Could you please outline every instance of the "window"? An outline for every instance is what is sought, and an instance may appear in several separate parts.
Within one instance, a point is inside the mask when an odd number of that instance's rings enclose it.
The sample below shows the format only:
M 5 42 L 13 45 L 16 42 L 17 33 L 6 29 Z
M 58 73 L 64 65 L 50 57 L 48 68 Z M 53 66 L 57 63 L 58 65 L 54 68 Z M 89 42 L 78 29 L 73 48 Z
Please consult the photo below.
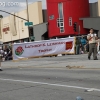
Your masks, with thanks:
M 57 19 L 57 27 L 62 27 L 63 26 L 64 28 L 64 23 L 62 19 Z
M 63 5 L 64 4 L 60 3 L 58 5 L 59 17 L 60 18 L 64 19 L 63 18 Z
M 57 19 L 57 27 L 60 27 L 59 19 Z
M 60 26 L 63 26 L 63 23 L 60 23 Z
M 60 32 L 63 33 L 64 31 L 64 27 L 60 27 Z
M 57 27 L 60 27 L 59 22 L 57 23 Z
M 64 33 L 64 23 L 63 19 L 57 19 L 57 27 L 60 28 L 60 32 L 63 33 Z
M 64 32 L 64 29 L 59 31 L 62 33 Z
M 59 3 L 58 6 L 58 10 L 59 18 L 57 20 L 57 27 L 61 28 L 60 29 L 60 33 L 64 33 L 64 22 L 63 9 L 63 3 Z
M 69 26 L 72 26 L 72 17 L 69 17 Z

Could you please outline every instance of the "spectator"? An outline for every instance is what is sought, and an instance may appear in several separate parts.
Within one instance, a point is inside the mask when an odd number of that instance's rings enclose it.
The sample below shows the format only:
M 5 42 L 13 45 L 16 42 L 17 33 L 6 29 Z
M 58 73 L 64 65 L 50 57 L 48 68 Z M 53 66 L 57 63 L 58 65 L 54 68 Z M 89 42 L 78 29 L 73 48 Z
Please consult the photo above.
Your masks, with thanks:
M 5 60 L 12 60 L 12 52 L 11 48 L 7 48 L 6 50 L 7 54 L 5 56 Z
M 76 46 L 76 54 L 80 54 L 80 45 L 81 43 L 79 37 L 76 37 L 76 44 L 75 42 Z
M 85 51 L 85 46 L 87 42 L 85 38 L 82 36 L 81 41 L 81 47 L 83 54 Z

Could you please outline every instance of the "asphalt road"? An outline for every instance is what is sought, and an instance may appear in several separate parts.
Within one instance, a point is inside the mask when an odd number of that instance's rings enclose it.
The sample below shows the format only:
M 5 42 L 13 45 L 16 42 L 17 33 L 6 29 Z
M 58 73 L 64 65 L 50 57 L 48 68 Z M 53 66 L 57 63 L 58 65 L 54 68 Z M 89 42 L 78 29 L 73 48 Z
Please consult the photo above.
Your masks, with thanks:
M 100 69 L 100 56 L 99 54 L 98 57 L 99 60 L 93 60 L 93 58 L 91 55 L 91 60 L 88 60 L 87 55 L 88 54 L 83 54 L 81 55 L 69 55 L 58 57 L 51 57 L 37 58 L 24 60 L 20 60 L 15 62 L 12 61 L 2 62 L 2 68 L 14 68 L 21 67 L 19 68 L 23 67 L 27 67 L 38 68 L 67 68 L 65 67 L 69 65 L 72 66 L 81 66 L 86 69 L 86 68 L 93 69 Z
M 78 96 L 80 96 L 85 100 L 100 100 L 100 70 L 86 70 L 80 69 L 82 70 L 75 69 L 59 68 L 60 69 L 56 68 L 5 68 L 4 71 L 0 72 L 0 100 L 76 100 L 77 95 Z

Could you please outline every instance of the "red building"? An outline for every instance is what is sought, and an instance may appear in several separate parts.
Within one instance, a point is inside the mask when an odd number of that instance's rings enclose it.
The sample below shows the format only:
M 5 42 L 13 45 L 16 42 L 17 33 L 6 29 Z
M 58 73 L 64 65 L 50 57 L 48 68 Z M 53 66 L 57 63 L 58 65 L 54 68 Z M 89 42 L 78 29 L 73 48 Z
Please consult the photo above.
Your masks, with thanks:
M 88 32 L 87 30 L 83 28 L 83 21 L 81 20 L 79 20 L 79 18 L 88 17 L 90 17 L 89 12 L 89 0 L 47 0 L 47 6 L 48 20 L 48 24 L 49 38 L 55 37 L 59 37 L 71 35 L 78 35 L 80 32 L 81 36 L 82 34 L 86 34 Z M 75 28 L 75 26 L 72 24 L 77 24 L 76 26 L 77 27 L 77 31 L 73 29 Z

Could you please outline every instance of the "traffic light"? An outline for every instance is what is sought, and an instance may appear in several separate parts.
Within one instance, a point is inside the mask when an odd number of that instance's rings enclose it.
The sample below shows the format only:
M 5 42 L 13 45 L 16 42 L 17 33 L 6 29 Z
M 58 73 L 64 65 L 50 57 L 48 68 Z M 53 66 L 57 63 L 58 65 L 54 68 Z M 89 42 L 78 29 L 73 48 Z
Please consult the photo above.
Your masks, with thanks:
M 77 24 L 76 21 L 73 25 L 74 32 L 77 32 Z

